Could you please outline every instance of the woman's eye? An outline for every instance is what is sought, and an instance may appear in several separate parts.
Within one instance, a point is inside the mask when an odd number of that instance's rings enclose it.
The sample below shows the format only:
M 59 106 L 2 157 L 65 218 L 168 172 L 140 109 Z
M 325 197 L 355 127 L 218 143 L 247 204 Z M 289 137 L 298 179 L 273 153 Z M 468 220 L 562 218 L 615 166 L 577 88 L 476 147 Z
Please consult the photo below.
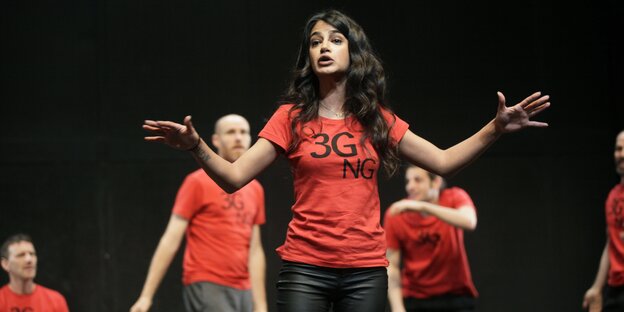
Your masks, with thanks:
M 342 39 L 338 38 L 334 38 L 332 41 L 333 43 L 338 44 L 342 43 Z
M 318 46 L 316 45 L 320 44 L 320 41 L 318 40 L 313 40 L 310 42 L 310 46 L 313 47 Z

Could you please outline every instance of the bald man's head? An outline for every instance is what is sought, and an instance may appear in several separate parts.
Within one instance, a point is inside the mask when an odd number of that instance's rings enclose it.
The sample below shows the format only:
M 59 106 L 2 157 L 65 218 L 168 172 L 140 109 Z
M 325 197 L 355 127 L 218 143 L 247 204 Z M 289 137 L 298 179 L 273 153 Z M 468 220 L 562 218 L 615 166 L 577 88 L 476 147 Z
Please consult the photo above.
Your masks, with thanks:
M 247 121 L 243 116 L 235 114 L 229 114 L 224 116 L 220 118 L 215 122 L 214 131 L 215 134 L 219 134 L 228 123 L 235 122 L 241 122 L 246 124 L 249 129 L 249 125 Z
M 217 120 L 212 138 L 212 143 L 217 149 L 217 153 L 226 160 L 233 162 L 239 158 L 250 146 L 251 142 L 250 129 L 249 124 L 245 118 L 239 115 L 234 114 L 230 114 L 224 116 Z

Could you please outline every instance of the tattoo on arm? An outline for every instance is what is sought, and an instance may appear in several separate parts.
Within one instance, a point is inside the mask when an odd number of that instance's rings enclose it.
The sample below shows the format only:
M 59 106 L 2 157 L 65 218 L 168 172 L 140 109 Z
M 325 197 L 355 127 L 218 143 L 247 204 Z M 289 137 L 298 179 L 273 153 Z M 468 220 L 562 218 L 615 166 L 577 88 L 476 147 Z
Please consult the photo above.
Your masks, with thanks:
M 207 162 L 211 159 L 209 154 L 203 149 L 200 148 L 195 152 L 195 156 L 201 161 L 203 162 Z

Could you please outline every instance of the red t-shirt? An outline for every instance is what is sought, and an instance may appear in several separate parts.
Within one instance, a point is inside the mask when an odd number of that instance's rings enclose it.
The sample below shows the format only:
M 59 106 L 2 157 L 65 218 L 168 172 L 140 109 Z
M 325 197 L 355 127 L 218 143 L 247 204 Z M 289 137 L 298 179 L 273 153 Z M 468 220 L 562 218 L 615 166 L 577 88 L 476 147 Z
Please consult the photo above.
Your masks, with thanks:
M 200 169 L 188 175 L 179 189 L 173 209 L 173 213 L 190 221 L 186 233 L 186 246 L 183 263 L 183 284 L 188 285 L 192 283 L 205 281 L 239 289 L 250 289 L 248 269 L 249 248 L 253 225 L 265 223 L 264 191 L 260 183 L 254 180 L 236 192 L 231 194 L 225 192 Z
M 336 120 L 320 117 L 304 125 L 301 135 L 301 141 L 297 149 L 286 155 L 290 163 L 294 177 L 295 202 L 292 208 L 293 218 L 289 224 L 285 243 L 277 249 L 278 254 L 285 260 L 327 267 L 341 268 L 386 266 L 384 233 L 380 223 L 380 207 L 377 183 L 377 175 L 380 163 L 376 152 L 369 141 L 365 142 L 366 150 L 359 144 L 363 129 L 355 117 Z M 288 113 L 293 104 L 281 106 L 273 115 L 259 135 L 287 151 L 292 139 L 291 120 Z M 388 112 L 383 115 L 391 126 L 390 138 L 398 143 L 408 129 L 408 124 L 398 118 L 394 119 Z
M 35 284 L 35 288 L 32 294 L 19 295 L 15 293 L 6 285 L 0 289 L 0 312 L 68 312 L 69 310 L 65 298 L 60 293 L 56 291 L 37 284 Z
M 478 296 L 472 280 L 464 245 L 463 230 L 448 224 L 434 216 L 429 215 L 425 217 L 417 212 L 406 212 L 393 216 L 387 210 L 384 219 L 384 225 L 388 247 L 390 249 L 400 250 L 403 264 L 402 275 L 402 292 L 404 297 L 427 298 L 445 294 L 466 295 L 474 297 Z M 440 194 L 438 205 L 455 209 L 464 206 L 475 207 L 468 194 L 460 188 L 453 187 L 443 190 Z
M 618 184 L 610 191 L 605 205 L 607 226 L 609 241 L 608 248 L 608 252 L 610 263 L 608 278 L 608 285 L 613 286 L 620 286 L 624 285 L 624 242 L 620 235 L 624 232 L 624 185 Z

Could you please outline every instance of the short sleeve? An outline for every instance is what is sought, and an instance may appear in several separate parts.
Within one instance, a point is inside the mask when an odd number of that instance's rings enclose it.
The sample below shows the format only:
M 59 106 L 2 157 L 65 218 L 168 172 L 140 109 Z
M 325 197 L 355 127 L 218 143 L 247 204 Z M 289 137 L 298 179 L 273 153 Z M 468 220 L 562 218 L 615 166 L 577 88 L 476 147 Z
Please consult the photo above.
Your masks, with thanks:
M 407 123 L 396 115 L 391 113 L 385 109 L 381 111 L 390 129 L 390 136 L 392 140 L 398 144 L 401 140 L 409 128 L 409 124 Z
M 290 110 L 293 106 L 292 104 L 287 104 L 279 107 L 261 131 L 258 136 L 266 139 L 279 146 L 284 150 L 288 150 L 292 138 L 291 119 L 289 118 Z
M 65 298 L 59 292 L 58 296 L 59 296 L 57 303 L 58 301 L 58 312 L 69 312 L 69 309 Z
M 188 220 L 190 220 L 201 207 L 201 201 L 202 187 L 198 180 L 191 174 L 186 177 L 179 189 L 174 204 L 173 213 L 182 217 Z
M 465 206 L 469 206 L 475 209 L 474 203 L 466 191 L 460 188 L 456 187 L 454 187 L 453 189 L 452 187 L 453 193 L 453 208 L 457 208 Z
M 384 223 L 383 225 L 386 237 L 387 248 L 398 250 L 400 250 L 400 246 L 399 239 L 397 233 L 396 222 L 396 218 L 390 214 L 390 209 L 387 209 L 384 218 Z

